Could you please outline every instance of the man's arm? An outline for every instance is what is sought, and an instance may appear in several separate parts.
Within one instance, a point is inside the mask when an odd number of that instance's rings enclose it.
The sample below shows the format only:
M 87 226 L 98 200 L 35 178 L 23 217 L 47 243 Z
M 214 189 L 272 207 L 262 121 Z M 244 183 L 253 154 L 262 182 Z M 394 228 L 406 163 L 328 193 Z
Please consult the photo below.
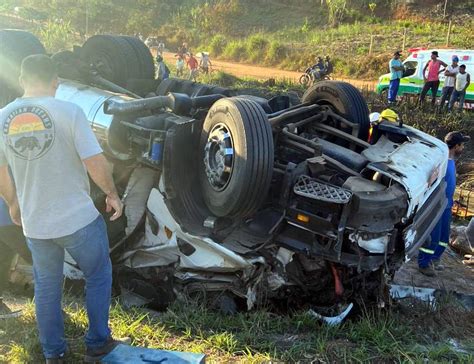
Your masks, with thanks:
M 114 209 L 114 213 L 110 219 L 112 221 L 116 220 L 122 215 L 123 205 L 117 193 L 110 168 L 109 164 L 103 155 L 102 150 L 90 126 L 84 113 L 81 109 L 77 108 L 73 132 L 74 143 L 77 152 L 80 158 L 86 167 L 87 171 L 94 182 L 106 195 L 106 211 L 110 212 Z
M 0 195 L 6 202 L 9 207 L 10 215 L 13 222 L 17 225 L 21 226 L 21 216 L 18 202 L 16 194 L 16 189 L 11 177 L 8 169 L 8 165 L 2 165 L 0 168 Z
M 425 74 L 428 67 L 430 63 L 430 61 L 428 61 L 423 69 L 423 77 L 426 82 L 426 76 Z
M 470 82 L 470 74 L 467 74 L 467 83 L 464 89 L 464 91 L 467 91 L 468 86 L 469 88 Z
M 83 160 L 84 165 L 85 165 L 89 175 L 94 182 L 106 195 L 106 211 L 109 212 L 114 211 L 114 213 L 109 220 L 113 221 L 117 219 L 122 215 L 123 209 L 123 204 L 118 195 L 109 165 L 103 154 L 101 153 Z

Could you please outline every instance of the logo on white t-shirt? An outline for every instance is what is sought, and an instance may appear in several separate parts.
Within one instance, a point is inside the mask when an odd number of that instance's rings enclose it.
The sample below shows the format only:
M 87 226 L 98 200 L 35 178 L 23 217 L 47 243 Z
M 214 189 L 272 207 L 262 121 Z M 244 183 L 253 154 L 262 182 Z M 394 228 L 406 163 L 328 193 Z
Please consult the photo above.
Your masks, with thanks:
M 42 108 L 37 106 L 23 106 L 17 108 L 10 113 L 7 118 L 3 128 L 3 134 L 7 145 L 15 156 L 27 160 L 32 160 L 37 159 L 45 155 L 51 148 L 53 144 L 55 135 L 54 128 L 54 124 L 48 112 Z

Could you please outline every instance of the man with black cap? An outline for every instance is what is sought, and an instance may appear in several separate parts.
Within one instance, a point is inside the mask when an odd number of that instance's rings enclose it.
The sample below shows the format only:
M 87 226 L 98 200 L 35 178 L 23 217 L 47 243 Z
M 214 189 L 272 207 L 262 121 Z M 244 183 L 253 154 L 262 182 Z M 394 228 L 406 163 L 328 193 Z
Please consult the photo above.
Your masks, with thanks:
M 437 51 L 433 51 L 431 54 L 431 58 L 426 64 L 423 70 L 424 85 L 420 95 L 419 102 L 422 104 L 429 90 L 431 90 L 432 96 L 432 100 L 431 102 L 433 106 L 435 105 L 438 88 L 440 83 L 439 78 L 439 74 L 444 71 L 447 66 L 446 63 L 438 59 L 439 56 Z M 446 67 L 441 70 L 441 66 Z M 428 70 L 428 74 L 426 76 L 426 70 Z
M 401 52 L 397 51 L 393 54 L 393 58 L 389 61 L 390 80 L 388 94 L 388 103 L 396 103 L 396 97 L 398 92 L 400 81 L 402 77 L 404 68 L 402 63 L 400 60 Z
M 419 271 L 423 274 L 429 276 L 435 276 L 435 270 L 443 270 L 444 268 L 440 263 L 441 256 L 449 242 L 451 218 L 451 211 L 453 204 L 453 200 L 456 184 L 456 174 L 455 159 L 459 158 L 463 151 L 465 143 L 470 141 L 470 137 L 465 135 L 458 131 L 454 131 L 447 134 L 444 141 L 448 145 L 449 151 L 449 158 L 445 178 L 447 184 L 446 189 L 446 195 L 448 203 L 440 220 L 435 227 L 430 236 L 430 240 L 420 249 L 418 256 Z

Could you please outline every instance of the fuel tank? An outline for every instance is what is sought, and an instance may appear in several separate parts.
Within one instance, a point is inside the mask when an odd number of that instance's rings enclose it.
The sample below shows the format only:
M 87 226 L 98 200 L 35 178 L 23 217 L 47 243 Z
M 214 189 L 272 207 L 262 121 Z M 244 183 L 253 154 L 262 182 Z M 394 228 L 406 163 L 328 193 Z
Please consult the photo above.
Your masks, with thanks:
M 105 153 L 116 159 L 123 160 L 127 160 L 133 158 L 129 146 L 126 127 L 121 124 L 122 119 L 128 121 L 127 117 L 104 114 L 104 103 L 108 100 L 113 100 L 119 102 L 127 101 L 133 99 L 128 96 L 111 92 L 68 80 L 61 80 L 56 93 L 56 98 L 76 104 L 83 110 L 95 134 Z

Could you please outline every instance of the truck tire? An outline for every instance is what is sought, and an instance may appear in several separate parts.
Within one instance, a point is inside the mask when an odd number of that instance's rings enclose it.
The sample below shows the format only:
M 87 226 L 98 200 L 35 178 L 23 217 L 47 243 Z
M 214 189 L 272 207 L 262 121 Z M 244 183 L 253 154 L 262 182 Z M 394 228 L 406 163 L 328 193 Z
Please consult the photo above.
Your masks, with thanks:
M 201 166 L 199 175 L 205 203 L 212 213 L 220 217 L 241 218 L 251 216 L 261 205 L 267 196 L 272 178 L 274 154 L 274 149 L 272 131 L 265 112 L 255 101 L 234 97 L 219 100 L 211 107 L 204 122 L 201 136 L 200 149 L 202 153 L 200 160 Z
M 366 102 L 359 90 L 350 84 L 345 82 L 337 81 L 321 81 L 312 86 L 304 93 L 302 103 L 313 103 L 330 106 L 340 115 L 351 122 L 359 124 L 359 128 L 358 137 L 363 140 L 367 140 L 370 125 L 369 116 L 369 110 Z
M 129 42 L 119 36 L 105 35 L 97 35 L 88 39 L 83 45 L 81 53 L 84 61 L 95 66 L 101 76 L 118 85 L 125 87 L 127 80 L 132 78 L 139 79 L 141 74 L 140 63 L 135 50 Z
M 135 37 L 125 36 L 120 37 L 129 43 L 128 44 L 134 49 L 139 64 L 139 68 L 140 78 L 145 79 L 154 79 L 155 75 L 155 66 L 154 62 L 153 57 L 148 47 L 139 39 Z
M 22 91 L 18 81 L 20 70 L 22 60 L 30 55 L 37 54 L 46 54 L 45 49 L 41 42 L 32 34 L 28 32 L 19 30 L 0 30 L 0 50 L 1 54 L 0 59 L 0 108 L 17 97 L 21 95 Z

